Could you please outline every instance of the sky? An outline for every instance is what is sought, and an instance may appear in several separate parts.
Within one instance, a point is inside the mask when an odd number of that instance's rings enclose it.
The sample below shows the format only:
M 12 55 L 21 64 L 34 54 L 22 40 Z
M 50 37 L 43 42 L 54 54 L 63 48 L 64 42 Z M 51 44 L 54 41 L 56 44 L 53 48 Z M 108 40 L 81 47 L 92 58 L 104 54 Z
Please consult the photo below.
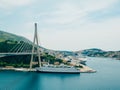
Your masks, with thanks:
M 57 50 L 66 50 L 75 51 L 92 48 L 98 48 L 109 51 L 114 50 L 114 51 L 119 50 L 120 50 L 120 0 L 0 0 L 0 30 L 16 34 L 27 38 L 32 41 L 33 41 L 34 29 L 34 23 L 36 22 L 38 26 L 38 32 L 40 43 L 43 47 L 50 49 Z

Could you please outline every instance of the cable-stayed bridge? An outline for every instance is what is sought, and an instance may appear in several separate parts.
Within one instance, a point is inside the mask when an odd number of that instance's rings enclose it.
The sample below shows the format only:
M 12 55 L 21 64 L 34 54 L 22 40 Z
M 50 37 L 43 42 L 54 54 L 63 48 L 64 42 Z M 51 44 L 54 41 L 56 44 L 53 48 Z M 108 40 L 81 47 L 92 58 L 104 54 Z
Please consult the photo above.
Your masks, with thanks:
M 0 52 L 0 58 L 7 57 L 7 56 L 11 56 L 26 55 L 31 55 L 30 66 L 30 70 L 32 67 L 34 56 L 35 54 L 38 58 L 39 67 L 40 66 L 41 66 L 40 51 L 40 49 L 38 39 L 37 27 L 37 23 L 35 23 L 35 31 L 34 36 L 33 43 L 28 40 L 22 41 L 17 41 L 17 43 L 13 43 L 12 41 L 12 43 L 8 40 L 7 44 L 8 43 L 10 43 L 10 47 L 9 48 L 6 52 L 4 51 Z M 7 46 L 6 48 L 8 48 Z
M 9 48 L 5 53 L 5 51 L 0 53 L 0 57 L 10 56 L 21 55 L 31 55 L 32 53 L 32 47 L 33 43 L 31 43 L 28 41 L 19 41 L 21 42 L 17 42 L 16 44 L 13 44 L 11 48 Z M 35 52 L 33 52 L 33 54 L 38 54 Z M 37 49 L 37 46 L 36 47 Z M 7 48 L 7 47 L 6 46 L 6 48 Z
M 0 57 L 12 56 L 21 55 L 26 55 L 37 54 L 35 51 L 35 53 L 29 52 L 23 52 L 19 53 L 0 53 Z

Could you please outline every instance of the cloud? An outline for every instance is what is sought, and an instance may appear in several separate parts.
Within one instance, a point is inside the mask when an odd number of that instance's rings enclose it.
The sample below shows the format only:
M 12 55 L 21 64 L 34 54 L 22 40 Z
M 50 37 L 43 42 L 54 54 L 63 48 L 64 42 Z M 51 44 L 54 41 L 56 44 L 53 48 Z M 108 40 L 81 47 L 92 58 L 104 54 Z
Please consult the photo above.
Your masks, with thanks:
M 120 41 L 119 42 L 120 36 L 119 37 L 120 29 L 119 25 L 120 21 L 120 17 L 114 17 L 116 18 L 112 18 L 106 21 L 98 22 L 92 22 L 87 24 L 81 25 L 77 28 L 76 29 L 72 28 L 64 29 L 63 30 L 59 29 L 59 30 L 54 29 L 50 30 L 51 29 L 49 28 L 47 28 L 41 32 L 39 32 L 39 33 L 41 37 L 42 45 L 47 48 L 58 50 L 78 50 L 83 49 L 97 47 L 95 48 L 100 48 L 104 50 L 117 50 L 119 49 Z M 51 31 L 49 32 L 47 31 L 49 30 Z
M 68 0 L 54 1 L 54 0 L 47 2 L 48 0 L 43 1 L 42 4 L 39 2 L 31 3 L 37 0 L 16 0 L 13 2 L 9 2 L 12 0 L 0 0 L 0 7 L 4 11 L 2 12 L 1 12 L 1 20 L 0 22 L 2 27 L 5 25 L 9 26 L 4 30 L 8 30 L 11 32 L 24 36 L 28 38 L 32 41 L 33 39 L 34 26 L 34 22 L 38 21 L 38 30 L 41 42 L 44 47 L 52 49 L 67 50 L 76 50 L 95 47 L 101 48 L 107 50 L 115 50 L 119 49 L 120 41 L 119 42 L 120 35 L 119 37 L 120 29 L 119 31 L 120 16 L 116 11 L 116 13 L 118 17 L 114 16 L 113 15 L 114 11 L 115 10 L 119 10 L 119 8 L 114 6 L 118 0 Z M 11 15 L 6 15 L 3 13 L 5 10 L 3 9 L 9 9 L 6 11 L 10 11 Z M 19 6 L 20 8 L 18 11 L 16 10 L 11 11 L 10 9 L 18 8 Z M 111 7 L 114 7 L 114 9 L 113 11 L 112 9 L 111 11 Z M 27 6 L 28 7 L 23 7 L 23 6 Z
M 48 13 L 49 16 L 50 17 L 44 20 L 46 23 L 59 24 L 64 24 L 71 23 L 78 19 L 79 18 L 81 18 L 87 14 L 78 8 L 80 7 L 78 7 L 71 3 L 65 2 L 63 3 L 62 3 L 57 6 L 56 7 L 57 10 L 52 12 Z
M 99 0 L 88 0 L 88 2 L 86 1 L 87 2 L 82 1 L 78 3 L 74 2 L 75 3 L 69 2 L 62 2 L 54 6 L 54 10 L 46 11 L 42 12 L 44 13 L 39 12 L 41 13 L 37 16 L 43 17 L 44 18 L 40 18 L 41 22 L 45 24 L 42 28 L 40 27 L 39 26 L 38 31 L 40 28 L 39 36 L 41 37 L 40 39 L 43 46 L 47 48 L 59 50 L 78 50 L 82 49 L 91 48 L 95 47 L 104 49 L 105 50 L 116 50 L 120 47 L 118 45 L 120 44 L 119 39 L 120 38 L 119 35 L 120 31 L 119 30 L 120 17 L 112 17 L 108 19 L 104 18 L 104 20 L 96 22 L 96 21 L 89 20 L 89 14 L 91 14 L 93 12 L 97 12 L 106 10 L 106 11 L 111 8 L 112 4 L 114 7 L 114 4 L 118 1 L 116 0 L 105 0 L 107 1 Z M 26 32 L 25 36 L 28 36 L 32 41 L 31 36 L 33 34 L 27 34 Z
M 8 9 L 21 6 L 27 5 L 33 2 L 33 0 L 16 0 L 12 1 L 10 0 L 0 0 L 0 8 Z
M 86 22 L 86 18 L 91 12 L 95 12 L 101 10 L 107 9 L 108 8 L 112 5 L 114 5 L 114 3 L 115 3 L 119 0 L 87 0 L 81 1 L 82 0 L 75 2 L 65 1 L 60 3 L 55 6 L 55 10 L 50 12 L 47 12 L 40 15 L 43 15 L 48 17 L 44 19 L 44 22 L 50 24 L 59 24 L 57 25 L 62 24 L 62 25 L 64 24 L 68 24 L 77 22 L 82 23 Z
M 108 8 L 112 5 L 113 5 L 119 0 L 85 0 L 81 2 L 81 6 L 83 10 L 88 12 L 95 11 Z

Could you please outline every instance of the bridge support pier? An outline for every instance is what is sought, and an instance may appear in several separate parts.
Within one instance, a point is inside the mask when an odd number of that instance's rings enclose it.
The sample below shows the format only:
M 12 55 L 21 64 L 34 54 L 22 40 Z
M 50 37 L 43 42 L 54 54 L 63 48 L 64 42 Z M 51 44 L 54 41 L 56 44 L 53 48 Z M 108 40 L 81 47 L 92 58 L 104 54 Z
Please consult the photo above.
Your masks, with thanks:
M 39 67 L 41 67 L 41 64 L 40 51 L 38 39 L 37 28 L 37 23 L 35 23 L 35 29 L 33 42 L 32 53 L 30 63 L 30 70 L 32 70 L 32 68 L 34 57 L 35 47 L 37 47 L 37 53 L 38 59 Z

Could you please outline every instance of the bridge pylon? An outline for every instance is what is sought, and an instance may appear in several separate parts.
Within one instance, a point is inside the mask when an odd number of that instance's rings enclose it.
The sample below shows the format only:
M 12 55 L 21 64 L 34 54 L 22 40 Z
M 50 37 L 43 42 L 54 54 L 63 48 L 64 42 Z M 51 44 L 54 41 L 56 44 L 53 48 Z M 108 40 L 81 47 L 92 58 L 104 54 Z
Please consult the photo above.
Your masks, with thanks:
M 41 62 L 40 53 L 40 49 L 38 39 L 37 27 L 37 23 L 35 23 L 35 29 L 33 43 L 32 52 L 31 56 L 30 65 L 30 70 L 32 70 L 32 68 L 34 57 L 35 47 L 37 47 L 37 53 L 38 59 L 39 67 L 41 67 Z

